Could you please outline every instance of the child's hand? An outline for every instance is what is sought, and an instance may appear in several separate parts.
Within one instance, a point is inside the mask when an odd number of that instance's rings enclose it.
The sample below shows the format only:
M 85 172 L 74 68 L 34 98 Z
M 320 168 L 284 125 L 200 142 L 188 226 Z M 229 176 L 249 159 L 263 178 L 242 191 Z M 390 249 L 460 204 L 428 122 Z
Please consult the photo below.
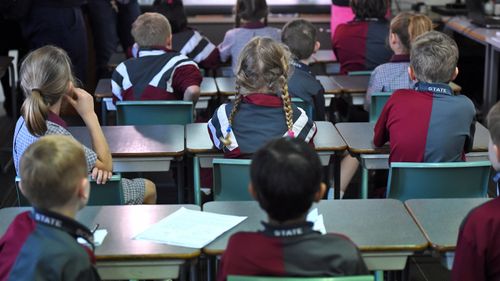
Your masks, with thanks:
M 95 114 L 94 109 L 94 101 L 92 95 L 80 88 L 72 88 L 72 90 L 65 96 L 67 101 L 73 106 L 80 116 L 84 119 L 89 116 Z
M 93 167 L 91 175 L 93 180 L 94 179 L 97 183 L 98 184 L 105 184 L 112 176 L 112 172 L 110 171 L 102 170 L 97 168 L 97 167 Z

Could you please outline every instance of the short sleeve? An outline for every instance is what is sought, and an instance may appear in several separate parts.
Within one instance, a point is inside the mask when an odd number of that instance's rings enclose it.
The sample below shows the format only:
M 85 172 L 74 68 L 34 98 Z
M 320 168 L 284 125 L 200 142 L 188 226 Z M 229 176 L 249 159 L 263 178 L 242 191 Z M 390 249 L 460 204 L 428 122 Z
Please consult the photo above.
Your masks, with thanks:
M 227 31 L 224 37 L 223 42 L 220 43 L 218 47 L 221 61 L 223 62 L 227 62 L 231 55 L 231 50 L 234 44 L 234 29 L 232 30 Z

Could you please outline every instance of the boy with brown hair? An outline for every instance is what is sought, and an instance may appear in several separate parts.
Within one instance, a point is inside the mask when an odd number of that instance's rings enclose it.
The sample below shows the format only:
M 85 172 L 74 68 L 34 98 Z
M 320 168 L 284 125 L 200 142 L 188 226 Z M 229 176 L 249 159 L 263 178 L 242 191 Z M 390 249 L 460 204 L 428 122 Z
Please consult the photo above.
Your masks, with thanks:
M 33 206 L 33 210 L 21 213 L 13 221 L 4 235 L 0 240 L 0 280 L 101 280 L 94 265 L 95 257 L 92 250 L 78 243 L 76 238 L 83 238 L 92 246 L 93 235 L 88 228 L 75 220 L 77 211 L 86 205 L 89 197 L 90 187 L 85 156 L 82 146 L 71 137 L 55 135 L 42 137 L 25 151 L 21 159 L 20 168 L 21 181 L 20 186 L 21 191 Z

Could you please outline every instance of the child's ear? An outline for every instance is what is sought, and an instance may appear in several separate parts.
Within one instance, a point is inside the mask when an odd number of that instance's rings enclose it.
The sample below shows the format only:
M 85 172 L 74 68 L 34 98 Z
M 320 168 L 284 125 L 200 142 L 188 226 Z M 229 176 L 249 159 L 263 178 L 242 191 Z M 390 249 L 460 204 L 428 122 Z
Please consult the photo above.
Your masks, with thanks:
M 322 182 L 320 185 L 320 188 L 316 193 L 314 197 L 314 202 L 318 202 L 322 199 L 324 198 L 324 194 L 325 194 L 327 188 L 326 184 Z
M 456 80 L 455 79 L 458 75 L 459 74 L 459 70 L 458 67 L 455 67 L 454 73 L 453 73 L 450 81 Z
M 314 46 L 314 50 L 313 53 L 315 53 L 320 49 L 321 45 L 319 41 L 316 41 Z
M 171 34 L 168 38 L 167 36 L 167 39 L 165 43 L 167 48 L 167 49 L 171 49 L 172 47 L 172 36 Z
M 250 182 L 248 186 L 248 191 L 251 196 L 256 200 L 257 200 L 257 194 L 251 182 Z
M 494 155 L 496 155 L 497 161 L 500 162 L 500 151 L 499 147 L 495 144 L 493 144 L 492 149 L 493 147 Z
M 78 183 L 77 190 L 77 196 L 78 198 L 81 203 L 81 208 L 83 208 L 87 203 L 89 198 L 90 192 L 90 183 L 87 177 L 83 177 Z
M 416 77 L 413 69 L 412 66 L 409 66 L 408 69 L 408 73 L 411 80 L 414 81 L 416 80 Z

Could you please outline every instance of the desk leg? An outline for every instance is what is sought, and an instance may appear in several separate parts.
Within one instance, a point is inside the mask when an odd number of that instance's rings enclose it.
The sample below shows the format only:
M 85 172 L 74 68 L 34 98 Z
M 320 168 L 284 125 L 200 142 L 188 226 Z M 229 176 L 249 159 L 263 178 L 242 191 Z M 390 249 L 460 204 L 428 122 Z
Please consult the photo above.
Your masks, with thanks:
M 368 183 L 369 171 L 367 168 L 363 167 L 362 168 L 362 179 L 361 194 L 361 198 L 363 199 L 367 199 L 368 197 Z
M 335 151 L 334 156 L 334 164 L 333 162 L 334 168 L 334 188 L 335 186 L 334 193 L 334 199 L 340 199 L 341 181 L 341 162 L 340 158 L 342 153 L 337 151 Z
M 101 122 L 102 126 L 106 126 L 107 124 L 107 109 L 105 101 L 101 97 L 100 101 L 101 105 Z
M 177 161 L 177 176 L 178 194 L 178 202 L 179 204 L 183 204 L 184 200 L 184 161 L 183 159 L 179 161 Z
M 198 273 L 199 273 L 198 269 L 199 269 L 197 260 L 195 259 L 189 261 L 190 271 L 190 281 L 197 281 L 199 280 Z
M 201 185 L 200 180 L 200 168 L 199 159 L 196 155 L 193 158 L 193 174 L 194 180 L 193 178 L 194 197 L 194 201 L 196 205 L 201 206 L 201 202 L 200 185 Z
M 207 256 L 207 281 L 211 281 L 215 280 L 215 266 L 216 256 Z
M 382 271 L 375 271 L 375 281 L 384 281 L 384 272 Z

